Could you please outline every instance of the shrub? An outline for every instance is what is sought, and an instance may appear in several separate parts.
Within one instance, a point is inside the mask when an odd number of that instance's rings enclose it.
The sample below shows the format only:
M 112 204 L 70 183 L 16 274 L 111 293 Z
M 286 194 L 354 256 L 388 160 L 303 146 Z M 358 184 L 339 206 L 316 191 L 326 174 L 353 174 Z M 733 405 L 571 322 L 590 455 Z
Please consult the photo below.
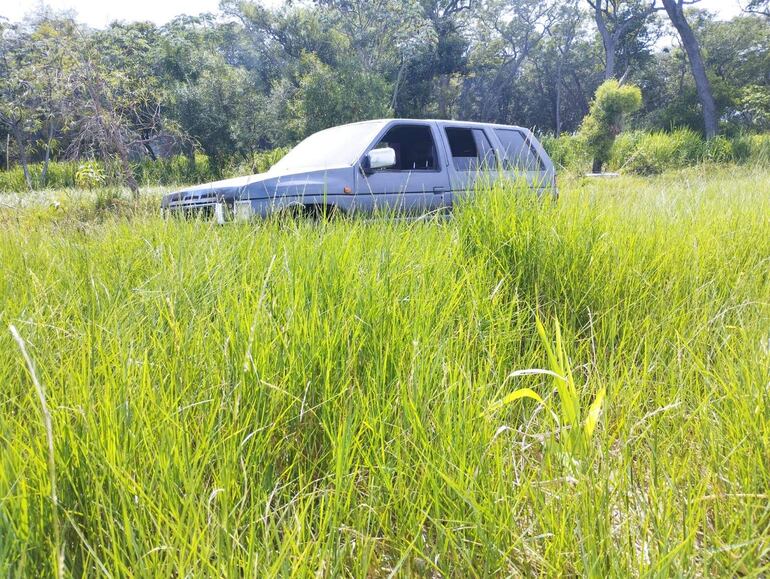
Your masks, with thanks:
M 701 135 L 690 129 L 683 128 L 668 132 L 655 132 L 633 131 L 620 134 L 614 142 L 607 165 L 611 170 L 626 173 L 645 175 L 656 175 L 665 171 L 704 163 L 749 163 L 759 165 L 770 165 L 770 135 L 742 135 L 732 138 L 721 136 L 706 142 Z M 589 168 L 589 157 L 579 137 L 567 135 L 557 138 L 550 136 L 543 137 L 542 143 L 557 165 L 572 171 L 581 172 Z
M 279 148 L 271 150 L 255 152 L 245 159 L 231 159 L 224 170 L 225 176 L 232 177 L 253 174 L 257 174 L 266 172 L 276 163 L 288 153 L 289 148 Z
M 722 136 L 718 136 L 705 142 L 705 151 L 704 160 L 716 163 L 724 163 L 733 161 L 734 159 L 732 142 L 726 137 Z
M 598 88 L 589 113 L 584 120 L 580 130 L 580 135 L 584 140 L 588 151 L 593 158 L 593 169 L 595 173 L 601 172 L 603 165 L 610 159 L 613 143 L 621 131 L 625 117 L 641 108 L 642 102 L 641 90 L 635 86 L 624 86 L 614 79 L 605 82 Z
M 81 164 L 76 172 L 74 181 L 76 187 L 84 189 L 93 189 L 104 185 L 106 180 L 104 170 L 99 164 L 94 161 L 90 161 Z
M 706 144 L 698 134 L 689 129 L 679 129 L 670 133 L 659 132 L 653 133 L 636 132 L 621 136 L 616 142 L 612 152 L 610 164 L 614 169 L 626 172 L 644 175 L 660 174 L 667 169 L 679 168 L 703 162 Z
M 7 192 L 18 192 L 27 190 L 27 187 L 21 167 L 15 167 L 7 171 L 0 171 L 0 193 Z
M 741 135 L 732 140 L 732 148 L 733 158 L 736 162 L 743 163 L 751 163 L 765 165 L 770 164 L 770 135 L 764 134 L 758 135 Z
M 576 135 L 564 135 L 557 137 L 548 135 L 541 138 L 541 143 L 546 150 L 556 166 L 564 169 L 575 170 L 581 170 L 590 163 L 590 156 L 586 148 L 584 140 Z

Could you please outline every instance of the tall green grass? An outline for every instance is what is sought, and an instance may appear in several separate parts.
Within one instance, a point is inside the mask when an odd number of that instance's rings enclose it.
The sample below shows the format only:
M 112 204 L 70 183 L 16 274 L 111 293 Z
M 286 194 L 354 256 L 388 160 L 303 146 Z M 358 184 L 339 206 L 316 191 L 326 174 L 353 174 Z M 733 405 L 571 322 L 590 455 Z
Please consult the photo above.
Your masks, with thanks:
M 134 176 L 142 188 L 203 183 L 217 179 L 265 172 L 286 154 L 287 149 L 279 148 L 273 150 L 254 153 L 245 157 L 239 156 L 228 159 L 219 167 L 214 165 L 206 155 L 196 154 L 193 163 L 188 157 L 180 155 L 155 160 L 145 159 L 131 164 Z M 84 185 L 78 180 L 78 172 L 85 168 L 95 170 L 104 184 L 112 186 L 121 185 L 121 175 L 117 164 L 83 160 L 84 161 L 50 161 L 46 178 L 42 178 L 43 166 L 40 162 L 29 166 L 33 190 L 71 188 Z M 0 194 L 10 192 L 27 192 L 28 188 L 21 166 L 15 166 L 7 171 L 0 170 Z
M 543 203 L 509 187 L 481 191 L 450 220 L 274 222 L 216 227 L 204 222 L 164 221 L 148 210 L 127 205 L 105 210 L 0 209 L 0 574 L 51 575 L 62 549 L 65 574 L 125 576 L 305 576 L 674 575 L 763 575 L 770 563 L 770 174 L 698 169 L 647 179 L 625 177 L 611 182 L 563 181 L 560 204 Z M 44 389 L 52 424 L 48 430 L 30 366 Z M 53 490 L 47 438 L 52 435 L 56 486 Z M 15 325 L 31 363 L 7 328 Z M 511 397 L 526 388 L 536 395 Z
M 658 175 L 664 172 L 706 164 L 733 164 L 766 167 L 770 166 L 770 135 L 741 135 L 727 138 L 723 136 L 707 141 L 699 134 L 689 129 L 678 129 L 668 132 L 629 131 L 619 135 L 613 147 L 610 160 L 607 165 L 608 170 L 627 174 L 648 175 Z M 542 143 L 557 166 L 578 173 L 587 171 L 591 165 L 591 159 L 579 135 L 565 135 L 559 138 L 544 137 Z

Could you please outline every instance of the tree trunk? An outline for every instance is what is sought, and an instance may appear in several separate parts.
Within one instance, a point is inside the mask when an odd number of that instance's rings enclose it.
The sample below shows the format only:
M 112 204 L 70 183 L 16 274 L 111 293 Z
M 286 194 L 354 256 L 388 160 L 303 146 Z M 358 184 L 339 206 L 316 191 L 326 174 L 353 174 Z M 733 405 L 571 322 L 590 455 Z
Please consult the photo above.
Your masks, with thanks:
M 613 35 L 608 29 L 598 1 L 594 11 L 594 17 L 598 30 L 600 34 L 605 52 L 605 81 L 614 78 L 616 57 L 615 53 L 617 43 Z
M 12 128 L 16 142 L 17 140 L 19 161 L 22 166 L 26 184 L 28 189 L 32 190 L 32 179 L 29 171 L 26 148 L 26 141 L 19 123 L 15 123 Z
M 43 167 L 41 175 L 41 182 L 43 187 L 45 187 L 47 183 L 47 175 L 49 167 L 50 157 L 51 143 L 53 138 L 54 128 L 54 123 L 53 118 L 49 119 L 48 131 L 45 150 L 45 155 Z
M 438 112 L 439 119 L 448 119 L 448 102 L 449 78 L 449 74 L 441 74 L 439 78 Z
M 562 127 L 561 108 L 561 96 L 562 90 L 561 81 L 558 81 L 556 88 L 555 123 L 555 135 L 557 138 L 561 136 Z
M 396 80 L 395 80 L 391 102 L 391 108 L 394 115 L 398 116 L 397 112 L 398 108 L 398 99 L 399 93 L 404 71 L 407 65 L 407 62 L 402 60 L 402 64 L 399 68 Z
M 562 55 L 557 68 L 556 83 L 555 90 L 556 90 L 555 101 L 555 136 L 560 138 L 561 134 L 562 119 L 561 112 L 562 92 L 564 59 Z
M 714 138 L 718 132 L 718 119 L 715 102 L 698 41 L 684 14 L 683 5 L 683 0 L 662 0 L 665 9 L 672 23 L 677 30 L 687 55 L 701 105 L 703 115 L 706 138 Z
M 605 80 L 609 80 L 615 77 L 616 56 L 615 53 L 615 43 L 611 36 L 604 42 L 606 57 L 605 74 Z
M 600 159 L 596 158 L 593 161 L 592 172 L 595 174 L 601 174 L 603 169 L 603 163 Z

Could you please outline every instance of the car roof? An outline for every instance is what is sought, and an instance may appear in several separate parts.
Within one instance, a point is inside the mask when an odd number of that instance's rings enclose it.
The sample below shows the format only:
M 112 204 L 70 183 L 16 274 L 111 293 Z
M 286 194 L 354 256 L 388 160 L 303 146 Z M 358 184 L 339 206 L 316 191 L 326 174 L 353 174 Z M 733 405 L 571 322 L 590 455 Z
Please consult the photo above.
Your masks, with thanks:
M 379 123 L 402 122 L 431 123 L 444 124 L 448 124 L 456 126 L 481 127 L 486 127 L 509 128 L 528 131 L 528 129 L 520 126 L 486 122 L 470 121 L 443 119 L 424 119 L 402 118 L 392 118 L 388 119 L 384 118 L 382 119 L 375 119 L 352 124 L 360 124 L 368 122 L 381 122 Z

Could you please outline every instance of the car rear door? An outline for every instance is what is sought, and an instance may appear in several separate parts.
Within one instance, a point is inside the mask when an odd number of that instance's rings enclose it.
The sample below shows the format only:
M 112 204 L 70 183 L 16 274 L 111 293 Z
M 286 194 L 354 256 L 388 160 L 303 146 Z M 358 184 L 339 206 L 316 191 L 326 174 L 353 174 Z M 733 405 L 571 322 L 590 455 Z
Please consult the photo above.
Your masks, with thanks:
M 451 186 L 451 193 L 447 205 L 473 191 L 476 187 L 493 184 L 498 178 L 498 160 L 487 128 L 479 125 L 468 125 L 445 123 L 441 127 L 449 160 L 448 167 Z
M 389 210 L 411 215 L 419 215 L 439 208 L 443 205 L 444 195 L 449 189 L 449 178 L 445 169 L 445 161 L 437 137 L 437 129 L 434 123 L 429 122 L 395 121 L 386 127 L 366 153 L 373 149 L 387 147 L 393 148 L 396 153 L 396 166 L 370 171 L 359 170 L 357 178 L 355 206 L 358 211 Z

